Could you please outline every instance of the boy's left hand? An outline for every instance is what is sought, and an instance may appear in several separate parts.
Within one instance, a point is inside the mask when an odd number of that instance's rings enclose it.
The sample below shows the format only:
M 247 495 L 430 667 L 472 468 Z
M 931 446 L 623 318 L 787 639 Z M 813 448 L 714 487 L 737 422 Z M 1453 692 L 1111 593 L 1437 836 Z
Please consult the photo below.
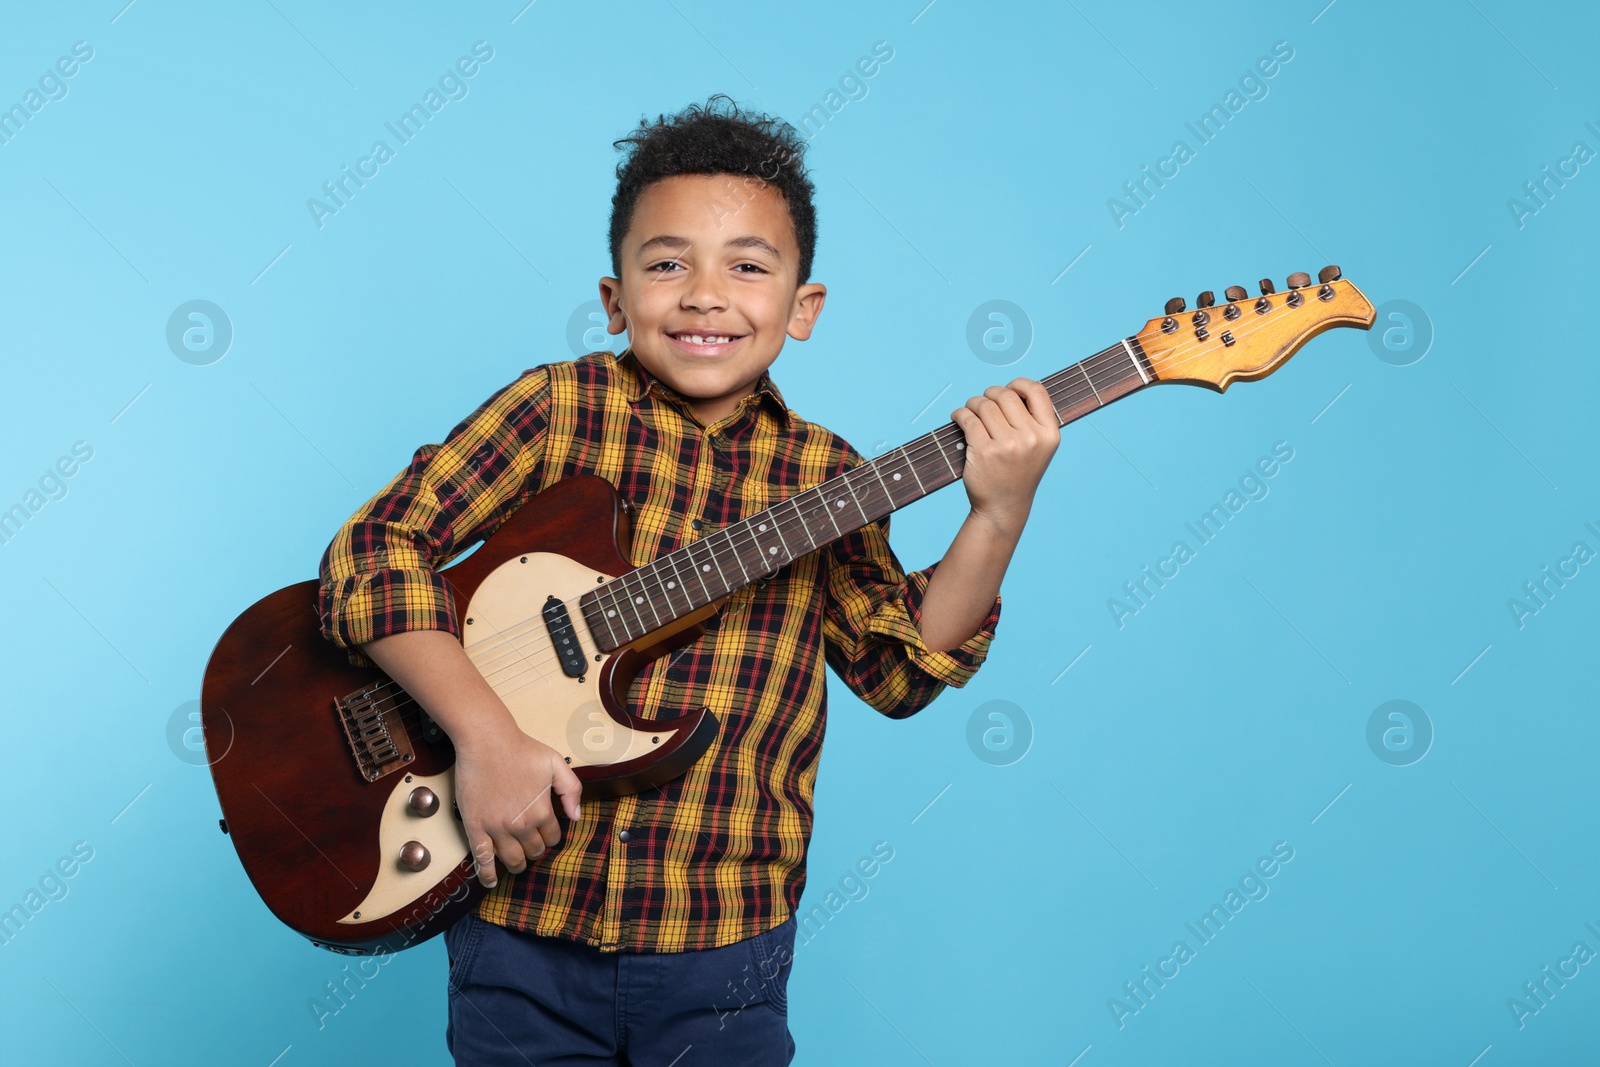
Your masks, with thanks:
M 992 386 L 951 415 L 966 437 L 964 479 L 972 513 L 1014 537 L 1019 535 L 1028 515 L 1036 488 L 1060 441 L 1060 422 L 1043 385 L 1028 378 L 1017 378 L 1006 386 Z

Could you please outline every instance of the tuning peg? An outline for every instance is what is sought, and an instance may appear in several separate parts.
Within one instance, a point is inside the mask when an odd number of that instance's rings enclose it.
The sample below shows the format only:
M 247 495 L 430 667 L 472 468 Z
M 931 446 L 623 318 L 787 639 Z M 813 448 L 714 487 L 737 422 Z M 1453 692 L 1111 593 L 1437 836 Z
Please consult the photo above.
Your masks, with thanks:
M 1245 287 L 1235 285 L 1227 287 L 1224 295 L 1228 301 L 1233 302 L 1243 300 L 1248 296 Z
M 1168 300 L 1165 305 L 1165 313 L 1169 316 L 1175 315 L 1184 311 L 1186 307 L 1186 301 L 1181 297 L 1175 297 Z
M 1339 280 L 1342 276 L 1340 268 L 1336 265 L 1328 265 L 1321 269 L 1318 274 L 1318 279 L 1320 283 L 1327 284 Z
M 1214 293 L 1211 291 L 1204 291 L 1199 294 L 1197 298 L 1197 308 L 1209 308 L 1215 305 Z
M 1275 291 L 1272 279 L 1264 278 L 1258 282 L 1262 296 L 1272 295 Z
M 1310 275 L 1304 272 L 1294 272 L 1287 277 L 1286 283 L 1289 288 L 1301 288 L 1310 285 Z

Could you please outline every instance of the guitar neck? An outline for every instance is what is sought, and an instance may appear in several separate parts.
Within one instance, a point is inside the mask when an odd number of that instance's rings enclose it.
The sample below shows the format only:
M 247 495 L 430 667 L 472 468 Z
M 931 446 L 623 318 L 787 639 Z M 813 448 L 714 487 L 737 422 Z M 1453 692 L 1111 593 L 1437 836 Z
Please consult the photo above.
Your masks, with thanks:
M 964 433 L 953 421 L 827 481 L 667 554 L 585 594 L 579 601 L 593 636 L 603 652 L 622 647 L 772 573 L 795 560 L 960 479 L 964 469 Z M 1131 337 L 1041 380 L 1063 425 L 1158 380 L 1137 340 Z

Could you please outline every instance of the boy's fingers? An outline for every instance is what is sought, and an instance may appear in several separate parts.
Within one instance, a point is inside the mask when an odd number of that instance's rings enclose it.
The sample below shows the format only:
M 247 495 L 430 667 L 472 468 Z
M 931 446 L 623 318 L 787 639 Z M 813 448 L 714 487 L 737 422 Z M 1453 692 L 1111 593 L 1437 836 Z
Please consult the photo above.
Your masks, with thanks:
M 985 395 L 997 403 L 1009 424 L 1016 429 L 1032 429 L 1035 424 L 1035 420 L 1020 394 L 1011 388 L 995 386 L 985 391 Z
M 475 872 L 481 883 L 488 888 L 493 888 L 497 881 L 495 866 L 495 850 L 491 838 L 480 828 L 469 826 L 466 831 L 475 867 Z
M 1010 423 L 1000 405 L 994 400 L 986 396 L 978 396 L 969 400 L 967 407 L 976 415 L 991 438 L 1007 432 L 1010 427 Z
M 962 429 L 969 442 L 987 440 L 989 435 L 980 417 L 968 407 L 961 407 L 952 412 L 952 418 Z
M 1024 378 L 1024 394 L 1029 400 L 1027 407 L 1037 423 L 1056 434 L 1061 433 L 1061 414 L 1056 409 L 1056 402 L 1050 398 L 1050 390 L 1045 389 L 1045 384 Z
M 552 788 L 561 799 L 563 809 L 571 820 L 578 820 L 581 816 L 581 806 L 582 782 L 565 762 L 556 766 L 552 781 Z
M 528 860 L 522 842 L 515 836 L 508 834 L 490 834 L 494 844 L 494 852 L 511 874 L 518 874 L 525 870 Z
M 1025 378 L 1018 378 L 1009 385 L 1024 397 L 1031 418 L 1040 424 L 1055 430 L 1059 430 L 1060 418 L 1046 388 L 1040 382 Z

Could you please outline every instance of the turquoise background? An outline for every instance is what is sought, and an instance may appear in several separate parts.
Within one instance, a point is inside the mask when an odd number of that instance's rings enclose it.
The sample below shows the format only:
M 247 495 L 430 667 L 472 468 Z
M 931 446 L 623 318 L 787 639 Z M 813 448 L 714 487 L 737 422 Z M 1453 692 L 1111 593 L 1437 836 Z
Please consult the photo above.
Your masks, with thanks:
M 0 951 L 0 1059 L 20 1063 L 247 1064 L 444 1063 L 445 953 L 439 940 L 399 956 L 321 1027 L 310 1005 L 344 964 L 273 921 L 244 879 L 186 725 L 211 645 L 234 614 L 264 592 L 311 575 L 335 526 L 407 460 L 524 367 L 571 356 L 567 324 L 597 294 L 616 156 L 610 144 L 639 120 L 721 91 L 798 122 L 878 40 L 894 54 L 811 138 L 828 306 L 812 341 L 788 346 L 773 371 L 793 407 L 871 452 L 924 432 L 988 383 L 1046 374 L 1136 331 L 1168 298 L 1337 263 L 1376 305 L 1410 302 L 1384 345 L 1355 329 L 1324 334 L 1271 379 L 1229 390 L 1152 389 L 1068 428 L 1009 576 L 997 646 L 976 680 L 905 723 L 882 720 L 835 682 L 806 907 L 884 840 L 895 858 L 796 955 L 790 1014 L 802 1064 L 1539 1064 L 1569 1061 L 1600 1041 L 1600 965 L 1586 965 L 1520 1026 L 1508 1001 L 1583 942 L 1600 952 L 1595 650 L 1600 565 L 1588 564 L 1520 627 L 1507 602 L 1583 542 L 1600 552 L 1594 330 L 1600 164 L 1588 162 L 1541 206 L 1522 192 L 1600 127 L 1592 5 L 1331 3 L 979 5 L 952 0 L 755 7 L 735 3 L 322 5 L 297 0 L 215 5 L 8 5 L 0 38 L 0 107 L 16 102 L 79 40 L 94 54 L 0 149 L 1 508 L 12 506 L 80 440 L 94 453 L 0 550 L 7 785 L 0 909 L 21 901 L 78 841 L 93 855 Z M 319 229 L 306 205 L 479 40 L 495 53 L 455 99 Z M 1119 630 L 1108 604 L 1279 441 L 1294 451 L 1267 487 Z M 893 542 L 908 567 L 937 559 L 965 513 L 954 488 L 897 516 Z M 232 346 L 208 366 L 178 359 L 165 337 L 173 310 L 198 298 L 224 309 Z M 1280 841 L 1294 858 L 1203 948 L 1186 929 Z M 1023 308 L 1033 343 L 980 359 L 965 340 L 974 309 L 998 298 Z M 1281 40 L 1293 55 L 1206 145 L 1186 130 Z M 1195 157 L 1119 226 L 1107 202 L 1181 138 Z M 1429 748 L 1401 733 L 1369 747 L 1368 719 L 1388 700 L 1412 701 L 1432 728 Z M 1123 991 L 1183 939 L 1196 956 L 1141 1006 Z

